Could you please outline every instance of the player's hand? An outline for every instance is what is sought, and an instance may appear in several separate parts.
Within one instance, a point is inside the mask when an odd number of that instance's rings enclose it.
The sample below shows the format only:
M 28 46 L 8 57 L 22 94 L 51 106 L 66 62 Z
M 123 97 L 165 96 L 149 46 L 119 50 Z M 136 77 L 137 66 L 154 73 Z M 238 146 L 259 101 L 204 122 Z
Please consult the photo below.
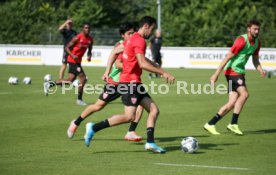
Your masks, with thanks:
M 108 74 L 109 73 L 105 72 L 102 77 L 102 80 L 107 82 L 109 77 L 108 78 Z
M 88 62 L 92 61 L 91 60 L 91 56 L 88 56 L 87 59 Z
M 174 83 L 175 77 L 170 74 L 166 72 L 165 71 L 162 75 L 166 80 L 167 83 L 172 84 Z
M 218 77 L 216 74 L 214 74 L 210 77 L 210 81 L 212 85 L 213 84 L 217 81 Z
M 262 77 L 266 77 L 267 72 L 263 70 L 263 71 L 260 72 L 261 76 Z
M 79 59 L 78 58 L 78 56 L 74 55 L 71 57 L 75 60 Z

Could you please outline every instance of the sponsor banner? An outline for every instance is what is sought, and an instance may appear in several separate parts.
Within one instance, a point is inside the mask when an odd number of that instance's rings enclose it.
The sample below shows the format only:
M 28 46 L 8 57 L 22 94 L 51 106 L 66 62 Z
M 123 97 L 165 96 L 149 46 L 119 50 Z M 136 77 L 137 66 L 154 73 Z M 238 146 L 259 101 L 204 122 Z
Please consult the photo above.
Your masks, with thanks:
M 213 48 L 195 47 L 162 47 L 161 53 L 162 55 L 162 66 L 166 68 L 195 68 L 212 69 L 216 69 L 220 63 L 225 57 L 230 48 L 219 48 L 211 47 Z M 59 45 L 0 45 L 0 64 L 11 64 L 44 65 L 61 65 L 62 58 L 63 52 L 63 46 Z M 107 61 L 110 53 L 113 47 L 111 46 L 93 46 L 92 54 L 92 58 L 91 62 L 87 62 L 87 54 L 84 55 L 82 64 L 85 66 L 106 66 Z M 260 61 L 264 69 L 271 70 L 276 70 L 276 48 L 261 48 L 260 55 Z M 250 58 L 246 67 L 248 69 L 254 69 L 252 62 L 252 58 Z M 151 54 L 148 48 L 145 56 L 151 59 Z

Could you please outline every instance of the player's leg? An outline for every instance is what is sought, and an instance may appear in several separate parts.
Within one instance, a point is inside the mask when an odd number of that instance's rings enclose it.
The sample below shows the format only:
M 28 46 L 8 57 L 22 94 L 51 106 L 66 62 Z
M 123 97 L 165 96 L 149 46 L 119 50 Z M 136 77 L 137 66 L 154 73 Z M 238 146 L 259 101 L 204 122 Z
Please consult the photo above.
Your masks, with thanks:
M 114 115 L 107 119 L 103 121 L 96 123 L 97 124 L 91 123 L 87 123 L 86 126 L 85 141 L 86 146 L 89 146 L 92 139 L 96 132 L 97 132 L 104 129 L 109 127 L 118 125 L 124 123 L 132 121 L 135 119 L 136 108 L 138 107 L 134 106 L 125 106 L 125 113 L 123 114 Z
M 83 70 L 82 69 L 81 67 L 81 71 L 78 76 L 80 81 L 80 83 L 78 87 L 78 94 L 76 103 L 79 105 L 83 105 L 82 106 L 88 105 L 82 100 L 83 94 L 83 89 L 87 81 L 86 76 Z
M 136 112 L 134 121 L 131 122 L 129 129 L 126 135 L 125 136 L 125 140 L 132 141 L 133 141 L 137 142 L 142 140 L 142 137 L 138 135 L 137 134 L 135 131 L 140 120 L 143 114 L 144 108 L 140 105 L 139 105 L 136 110 Z
M 148 150 L 150 150 L 157 153 L 165 153 L 166 151 L 166 150 L 158 146 L 155 142 L 154 133 L 156 121 L 158 117 L 159 113 L 159 110 L 157 106 L 149 96 L 145 97 L 141 100 L 140 105 L 144 107 L 144 109 L 148 112 L 147 127 L 147 141 L 145 145 L 145 149 Z
M 220 108 L 218 112 L 209 122 L 204 125 L 204 129 L 208 131 L 210 133 L 215 135 L 219 135 L 220 133 L 216 131 L 215 124 L 230 111 L 233 109 L 235 104 L 238 97 L 238 93 L 234 91 L 233 91 L 229 93 L 229 98 L 227 103 Z
M 238 126 L 238 121 L 239 115 L 243 108 L 249 96 L 248 90 L 247 90 L 246 86 L 239 86 L 237 89 L 237 91 L 239 95 L 234 105 L 234 107 L 232 119 L 231 123 L 227 126 L 227 129 L 235 133 L 236 134 L 241 135 L 243 134 L 240 130 Z
M 62 64 L 59 72 L 59 78 L 60 80 L 64 78 L 64 73 L 67 67 L 67 58 L 68 54 L 64 51 L 62 60 Z

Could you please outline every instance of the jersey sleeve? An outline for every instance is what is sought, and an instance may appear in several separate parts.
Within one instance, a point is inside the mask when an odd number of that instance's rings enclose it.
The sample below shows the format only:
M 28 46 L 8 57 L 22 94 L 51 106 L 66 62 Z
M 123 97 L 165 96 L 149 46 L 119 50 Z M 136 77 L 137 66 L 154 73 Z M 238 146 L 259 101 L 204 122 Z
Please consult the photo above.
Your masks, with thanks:
M 134 53 L 137 54 L 145 54 L 146 43 L 144 39 L 139 39 L 135 40 L 133 47 L 134 45 Z
M 234 55 L 236 55 L 245 47 L 246 43 L 243 37 L 242 38 L 241 36 L 237 38 L 232 46 L 230 50 Z
M 259 40 L 258 47 L 254 53 L 253 55 L 255 56 L 259 56 L 260 46 L 261 48 L 261 42 Z

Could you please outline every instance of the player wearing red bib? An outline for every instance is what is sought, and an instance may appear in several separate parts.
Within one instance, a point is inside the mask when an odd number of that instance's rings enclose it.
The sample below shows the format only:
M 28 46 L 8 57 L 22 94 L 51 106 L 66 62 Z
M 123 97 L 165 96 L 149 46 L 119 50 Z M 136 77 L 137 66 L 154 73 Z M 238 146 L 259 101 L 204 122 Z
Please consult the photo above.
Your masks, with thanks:
M 50 88 L 56 85 L 69 84 L 70 84 L 75 80 L 78 75 L 80 82 L 78 89 L 78 98 L 76 102 L 79 105 L 86 105 L 86 104 L 82 99 L 83 92 L 83 88 L 86 82 L 87 81 L 86 76 L 81 65 L 82 58 L 88 48 L 87 57 L 87 61 L 91 61 L 93 38 L 89 35 L 90 31 L 90 25 L 87 23 L 85 23 L 82 28 L 82 32 L 80 33 L 72 39 L 66 47 L 65 49 L 69 55 L 68 57 L 69 69 L 69 77 L 66 79 L 58 80 L 54 82 L 49 82 L 44 84 L 44 91 L 45 95 L 48 95 L 49 88 Z
M 129 40 L 125 41 L 126 43 L 123 54 L 123 70 L 120 76 L 120 83 L 118 88 L 120 88 L 122 96 L 122 100 L 126 109 L 124 114 L 115 115 L 101 122 L 95 124 L 93 123 L 86 123 L 85 143 L 88 147 L 95 133 L 103 129 L 113 126 L 132 121 L 135 119 L 135 114 L 137 107 L 139 104 L 144 107 L 149 114 L 147 121 L 147 140 L 144 149 L 159 153 L 163 153 L 166 151 L 157 145 L 154 140 L 154 130 L 156 121 L 159 114 L 159 110 L 157 106 L 146 91 L 141 82 L 142 69 L 148 70 L 148 71 L 162 75 L 168 82 L 173 83 L 175 78 L 171 75 L 146 58 L 145 57 L 146 44 L 145 39 L 148 39 L 153 32 L 156 27 L 156 20 L 150 16 L 146 16 L 141 19 L 139 24 L 139 28 L 138 32 L 133 35 Z M 115 59 L 110 57 L 106 71 L 104 74 L 103 78 L 107 79 L 112 65 Z
M 220 133 L 216 131 L 215 126 L 216 123 L 229 112 L 233 109 L 233 114 L 231 123 L 227 127 L 227 129 L 234 133 L 239 135 L 243 135 L 242 131 L 238 128 L 238 118 L 241 111 L 248 98 L 249 94 L 246 87 L 245 78 L 245 66 L 248 60 L 251 55 L 253 56 L 252 60 L 255 67 L 264 78 L 265 72 L 262 67 L 259 61 L 259 57 L 260 43 L 258 36 L 260 28 L 260 24 L 257 20 L 252 20 L 248 22 L 247 33 L 238 37 L 231 48 L 226 57 L 221 63 L 216 72 L 212 75 L 210 79 L 211 83 L 215 83 L 217 80 L 221 71 L 224 69 L 224 73 L 229 84 L 229 99 L 227 103 L 220 108 L 218 112 L 209 122 L 204 125 L 204 129 L 210 133 L 215 135 L 219 135 Z

